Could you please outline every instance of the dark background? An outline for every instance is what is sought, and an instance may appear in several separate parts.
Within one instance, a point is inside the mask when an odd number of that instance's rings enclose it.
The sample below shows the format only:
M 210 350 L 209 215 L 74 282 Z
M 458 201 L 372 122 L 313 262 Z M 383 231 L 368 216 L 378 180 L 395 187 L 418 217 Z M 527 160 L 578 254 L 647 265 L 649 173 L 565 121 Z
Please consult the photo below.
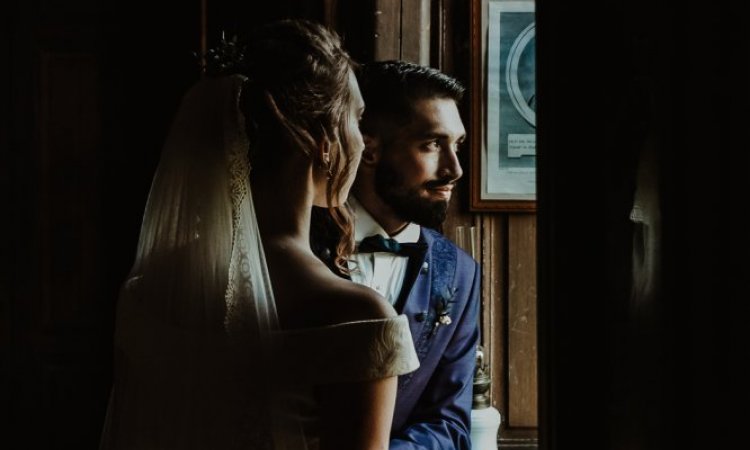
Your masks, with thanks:
M 748 281 L 750 273 L 747 195 L 750 191 L 748 129 L 750 88 L 748 66 L 748 22 L 735 6 L 670 1 L 578 2 L 537 1 L 539 225 L 540 428 L 546 448 L 639 449 L 715 449 L 745 447 L 748 412 Z M 662 258 L 659 295 L 638 307 L 631 301 L 629 264 L 634 240 L 638 237 L 628 217 L 632 202 L 637 158 L 649 139 L 655 144 L 662 225 Z

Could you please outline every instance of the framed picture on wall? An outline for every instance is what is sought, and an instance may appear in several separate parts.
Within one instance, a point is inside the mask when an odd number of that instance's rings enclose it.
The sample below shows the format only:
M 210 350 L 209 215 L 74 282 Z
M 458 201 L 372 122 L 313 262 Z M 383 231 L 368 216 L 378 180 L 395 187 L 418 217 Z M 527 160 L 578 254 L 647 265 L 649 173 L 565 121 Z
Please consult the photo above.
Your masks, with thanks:
M 473 0 L 472 5 L 472 86 L 471 90 L 472 110 L 472 210 L 532 212 L 536 210 L 536 91 L 535 10 L 533 1 Z

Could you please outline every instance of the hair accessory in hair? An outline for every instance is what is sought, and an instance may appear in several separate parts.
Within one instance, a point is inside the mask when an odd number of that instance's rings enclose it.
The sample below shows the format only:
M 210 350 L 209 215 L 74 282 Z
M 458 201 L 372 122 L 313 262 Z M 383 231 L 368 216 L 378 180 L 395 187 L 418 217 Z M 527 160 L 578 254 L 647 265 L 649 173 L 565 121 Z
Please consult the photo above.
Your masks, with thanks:
M 209 49 L 204 54 L 194 53 L 199 62 L 202 73 L 212 76 L 220 76 L 241 73 L 245 62 L 245 45 L 240 43 L 237 35 L 233 35 L 228 41 L 223 30 L 221 34 L 221 39 L 218 45 Z

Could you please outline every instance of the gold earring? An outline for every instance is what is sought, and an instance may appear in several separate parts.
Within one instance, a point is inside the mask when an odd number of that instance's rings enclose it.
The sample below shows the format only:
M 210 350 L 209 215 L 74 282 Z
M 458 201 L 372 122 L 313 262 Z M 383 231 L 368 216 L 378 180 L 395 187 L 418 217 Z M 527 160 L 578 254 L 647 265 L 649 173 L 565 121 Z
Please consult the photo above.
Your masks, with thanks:
M 325 170 L 326 170 L 327 174 L 327 178 L 330 179 L 333 177 L 331 167 L 330 157 L 330 153 L 328 152 L 324 152 L 323 155 L 322 160 L 323 164 L 322 165 Z

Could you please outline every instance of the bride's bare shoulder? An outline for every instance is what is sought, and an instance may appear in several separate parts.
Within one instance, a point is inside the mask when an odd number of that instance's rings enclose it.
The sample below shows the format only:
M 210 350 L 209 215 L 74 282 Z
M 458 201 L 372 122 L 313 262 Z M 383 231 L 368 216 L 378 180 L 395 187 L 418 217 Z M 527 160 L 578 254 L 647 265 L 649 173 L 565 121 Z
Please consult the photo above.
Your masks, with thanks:
M 390 318 L 396 316 L 395 310 L 387 300 L 371 288 L 346 280 L 335 277 L 336 282 L 325 286 L 325 292 L 320 302 L 327 308 L 330 315 L 340 317 L 341 321 L 351 321 Z
M 383 319 L 397 316 L 395 310 L 382 296 L 372 289 L 334 275 L 325 265 L 313 263 L 305 271 L 298 283 L 294 283 L 290 290 L 286 292 L 285 307 L 280 307 L 282 322 L 286 322 L 292 328 L 297 328 L 315 326 L 322 326 L 354 321 Z

